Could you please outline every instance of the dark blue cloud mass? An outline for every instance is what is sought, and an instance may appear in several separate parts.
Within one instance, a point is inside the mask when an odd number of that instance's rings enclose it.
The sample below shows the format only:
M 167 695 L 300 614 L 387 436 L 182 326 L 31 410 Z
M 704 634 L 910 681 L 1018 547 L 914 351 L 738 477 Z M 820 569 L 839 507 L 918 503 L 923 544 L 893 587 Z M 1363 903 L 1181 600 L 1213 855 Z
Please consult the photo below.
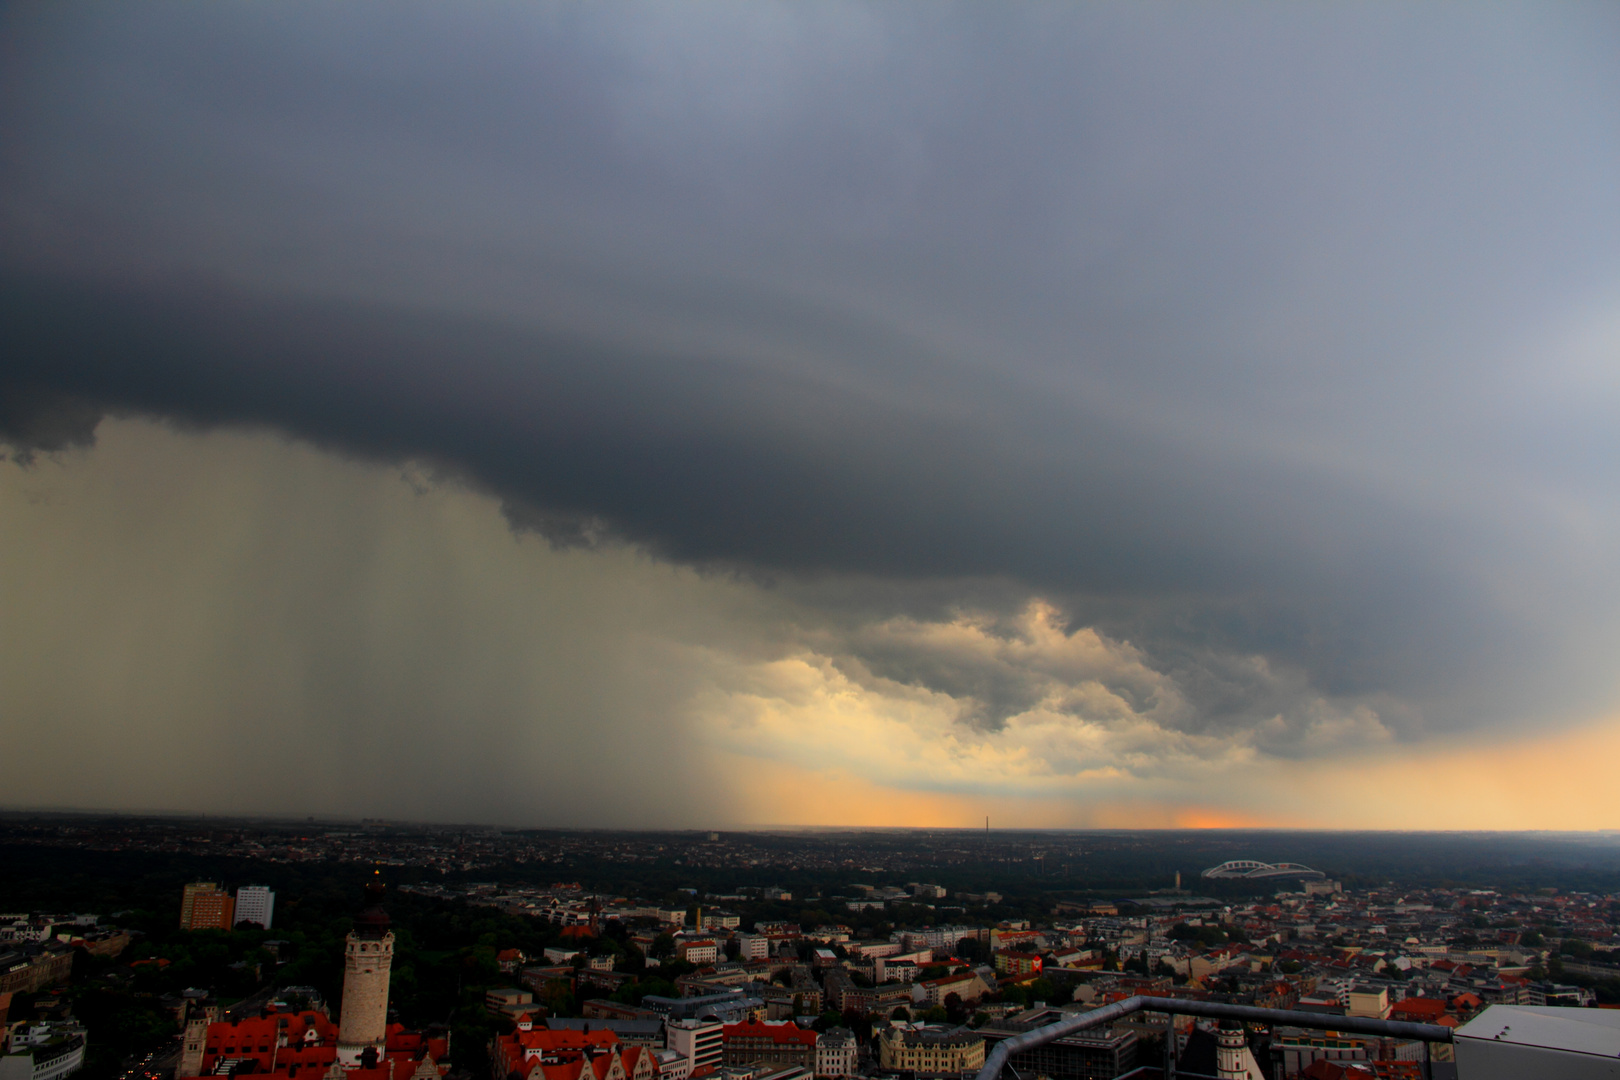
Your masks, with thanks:
M 1289 708 L 1210 656 L 1263 655 L 1301 669 L 1319 694 L 1373 700 L 1399 730 L 1578 716 L 1611 703 L 1617 504 L 1611 475 L 1620 449 L 1620 21 L 1605 7 L 1116 6 L 997 8 L 963 5 L 456 6 L 14 5 L 4 12 L 0 96 L 0 430 L 22 454 L 88 443 L 103 412 L 276 429 L 361 458 L 425 461 L 500 496 L 513 523 L 569 542 L 611 533 L 671 560 L 773 577 L 835 611 L 943 611 L 988 588 L 1013 608 L 1032 592 L 1140 647 L 1196 699 L 1200 722 Z M 883 645 L 866 658 L 890 679 L 943 688 L 977 679 L 993 722 L 1032 693 L 997 667 L 975 673 Z

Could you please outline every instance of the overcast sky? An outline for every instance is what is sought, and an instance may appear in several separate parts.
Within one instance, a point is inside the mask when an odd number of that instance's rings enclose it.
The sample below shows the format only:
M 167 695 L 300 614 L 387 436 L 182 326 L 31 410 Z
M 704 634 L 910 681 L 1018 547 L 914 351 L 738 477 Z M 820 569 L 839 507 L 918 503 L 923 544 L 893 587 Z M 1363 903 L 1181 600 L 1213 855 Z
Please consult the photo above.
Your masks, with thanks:
M 1620 15 L 1609 5 L 419 5 L 21 3 L 0 9 L 0 661 L 0 787 L 8 804 L 338 813 L 537 824 L 969 824 L 991 810 L 1010 824 L 1379 824 L 1392 788 L 1423 787 L 1429 825 L 1480 824 L 1467 785 L 1493 775 L 1495 825 L 1608 827 L 1620 798 L 1560 773 L 1620 739 Z

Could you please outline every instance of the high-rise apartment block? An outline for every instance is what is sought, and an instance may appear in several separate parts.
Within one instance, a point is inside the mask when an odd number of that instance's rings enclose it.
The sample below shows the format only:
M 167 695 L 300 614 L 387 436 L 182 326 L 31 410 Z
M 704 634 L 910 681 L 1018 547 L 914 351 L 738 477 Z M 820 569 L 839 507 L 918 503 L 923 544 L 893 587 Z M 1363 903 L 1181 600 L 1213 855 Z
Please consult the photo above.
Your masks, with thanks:
M 183 892 L 180 928 L 186 930 L 215 929 L 230 929 L 234 924 L 234 902 L 229 894 L 213 882 L 198 882 L 185 885 Z
M 234 919 L 235 923 L 253 923 L 264 929 L 270 929 L 272 924 L 275 894 L 268 886 L 253 885 L 239 887 L 236 894 Z

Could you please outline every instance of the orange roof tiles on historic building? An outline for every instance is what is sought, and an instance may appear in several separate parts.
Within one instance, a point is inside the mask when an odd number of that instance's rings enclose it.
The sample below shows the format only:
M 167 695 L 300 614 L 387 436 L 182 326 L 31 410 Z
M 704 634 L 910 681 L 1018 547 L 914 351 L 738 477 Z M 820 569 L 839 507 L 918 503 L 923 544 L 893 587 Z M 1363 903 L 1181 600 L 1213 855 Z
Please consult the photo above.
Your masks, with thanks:
M 570 1029 L 555 1030 L 543 1029 L 519 1030 L 496 1038 L 491 1045 L 492 1054 L 505 1077 L 515 1073 L 527 1080 L 653 1080 L 658 1072 L 655 1058 L 642 1047 L 624 1047 L 615 1033 L 609 1030 L 582 1031 Z
M 276 1080 L 293 1080 L 300 1077 L 323 1080 L 337 1062 L 338 1026 L 321 1012 L 309 1010 L 297 1013 L 268 1012 L 262 1016 L 209 1024 L 204 1042 L 201 1075 L 210 1075 L 221 1060 L 253 1060 L 253 1074 Z M 375 1068 L 342 1070 L 344 1080 L 407 1080 L 442 1076 L 449 1068 L 436 1063 L 448 1056 L 448 1041 L 443 1038 L 429 1038 L 394 1023 L 387 1028 L 385 1047 Z

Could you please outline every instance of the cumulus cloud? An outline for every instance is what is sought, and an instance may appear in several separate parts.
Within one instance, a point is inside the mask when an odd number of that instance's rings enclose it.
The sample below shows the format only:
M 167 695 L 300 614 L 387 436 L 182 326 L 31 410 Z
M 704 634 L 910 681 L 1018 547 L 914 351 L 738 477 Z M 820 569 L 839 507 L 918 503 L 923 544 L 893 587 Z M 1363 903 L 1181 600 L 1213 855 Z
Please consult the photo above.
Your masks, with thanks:
M 1174 675 L 1157 670 L 1139 649 L 1086 627 L 1068 629 L 1054 607 L 1036 600 L 1010 619 L 962 615 L 944 623 L 898 618 L 858 627 L 846 635 L 815 634 L 816 648 L 748 664 L 716 663 L 714 682 L 695 700 L 694 715 L 717 741 L 774 759 L 829 761 L 869 779 L 956 790 L 1029 790 L 1083 796 L 1093 784 L 1166 779 L 1207 781 L 1211 769 L 1250 763 L 1260 757 L 1306 757 L 1378 747 L 1394 736 L 1367 702 L 1330 700 L 1312 689 L 1298 673 L 1277 674 L 1263 657 L 1225 657 L 1224 670 L 1246 680 L 1245 714 L 1212 724 L 1220 704 L 1197 700 L 1200 687 L 1182 685 Z

